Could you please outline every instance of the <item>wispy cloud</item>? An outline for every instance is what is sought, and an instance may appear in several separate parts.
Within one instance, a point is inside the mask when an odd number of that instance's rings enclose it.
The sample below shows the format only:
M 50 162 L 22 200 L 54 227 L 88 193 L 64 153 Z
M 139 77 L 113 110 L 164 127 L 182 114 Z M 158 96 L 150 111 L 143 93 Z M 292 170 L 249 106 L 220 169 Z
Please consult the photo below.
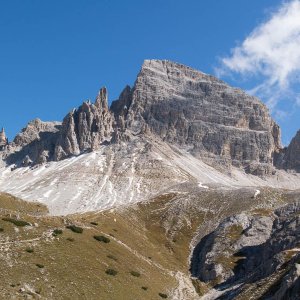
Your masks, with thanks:
M 221 66 L 218 70 L 221 76 L 237 73 L 246 77 L 259 76 L 262 80 L 260 85 L 254 87 L 250 92 L 267 100 L 267 104 L 271 110 L 275 110 L 280 98 L 284 97 L 295 98 L 295 104 L 300 104 L 299 96 L 295 95 L 290 87 L 296 82 L 300 82 L 300 0 L 291 0 L 293 1 L 283 2 L 281 6 L 264 22 L 257 26 L 243 42 L 231 50 L 231 55 L 221 59 Z

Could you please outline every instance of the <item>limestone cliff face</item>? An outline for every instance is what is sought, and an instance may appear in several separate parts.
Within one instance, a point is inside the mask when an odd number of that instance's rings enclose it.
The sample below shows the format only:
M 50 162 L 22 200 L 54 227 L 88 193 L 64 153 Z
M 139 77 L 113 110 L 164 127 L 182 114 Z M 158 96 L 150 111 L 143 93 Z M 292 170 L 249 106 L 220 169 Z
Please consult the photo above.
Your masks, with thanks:
M 12 143 L 9 144 L 5 154 L 7 164 L 15 164 L 18 166 L 26 166 L 28 165 L 45 163 L 53 157 L 55 145 L 58 135 L 58 134 L 61 129 L 61 122 L 43 122 L 39 119 L 35 119 L 28 124 L 15 138 Z
M 112 127 L 113 123 L 113 117 L 110 112 L 108 107 L 107 92 L 106 88 L 102 88 L 99 93 L 94 104 L 85 101 L 78 109 L 71 112 L 64 118 L 59 137 L 56 143 L 54 157 L 55 160 L 60 160 L 73 155 L 77 155 L 88 150 L 94 150 L 98 148 L 102 142 L 111 140 Z
M 287 169 L 291 169 L 297 171 L 295 172 L 300 172 L 300 129 L 292 140 L 290 144 L 287 148 L 283 158 L 284 163 L 284 167 Z
M 278 126 L 272 119 L 265 105 L 256 98 L 248 95 L 243 91 L 231 87 L 214 77 L 200 72 L 186 66 L 168 61 L 154 60 L 146 60 L 143 65 L 127 102 L 131 104 L 126 120 L 126 127 L 136 133 L 141 132 L 147 127 L 154 133 L 158 135 L 165 141 L 181 145 L 196 156 L 211 164 L 221 163 L 228 166 L 233 165 L 244 168 L 249 172 L 259 175 L 269 174 L 272 170 L 273 155 L 280 147 L 280 130 Z
M 62 124 L 37 121 L 30 123 L 24 131 L 16 137 L 7 155 L 11 158 L 7 162 L 14 163 L 16 158 L 26 164 L 42 162 L 53 160 L 57 161 L 68 157 L 97 149 L 103 144 L 108 143 L 130 142 L 130 138 L 151 134 L 167 143 L 179 146 L 196 157 L 219 169 L 228 170 L 233 166 L 243 169 L 249 173 L 262 176 L 274 173 L 274 158 L 286 161 L 284 167 L 299 170 L 299 139 L 298 137 L 284 153 L 280 143 L 280 128 L 272 119 L 265 105 L 256 98 L 248 95 L 240 89 L 232 88 L 222 81 L 214 77 L 180 64 L 168 61 L 158 60 L 146 60 L 143 65 L 132 88 L 128 86 L 123 90 L 118 100 L 114 101 L 109 109 L 106 88 L 101 89 L 96 99 L 95 103 L 85 102 L 78 108 L 66 115 Z

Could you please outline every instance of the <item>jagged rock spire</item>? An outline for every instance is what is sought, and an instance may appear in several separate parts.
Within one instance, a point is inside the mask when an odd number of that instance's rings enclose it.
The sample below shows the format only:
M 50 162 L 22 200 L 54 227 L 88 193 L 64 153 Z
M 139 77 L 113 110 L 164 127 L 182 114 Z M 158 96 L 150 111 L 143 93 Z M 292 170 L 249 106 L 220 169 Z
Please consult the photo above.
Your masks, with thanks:
M 2 128 L 2 130 L 0 132 L 0 147 L 7 145 L 8 141 L 7 137 L 6 136 L 4 128 Z
M 89 101 L 85 101 L 79 108 L 69 113 L 64 119 L 59 137 L 56 143 L 54 153 L 54 160 L 59 160 L 73 155 L 77 155 L 88 150 L 95 150 L 100 147 L 101 143 L 105 141 L 110 141 L 113 130 L 112 126 L 113 122 L 113 117 L 108 107 L 107 89 L 103 86 L 100 90 L 96 98 L 95 104 L 91 104 Z
M 95 105 L 96 107 L 101 108 L 102 108 L 107 111 L 108 109 L 108 100 L 107 91 L 106 87 L 102 87 L 99 92 L 96 98 Z

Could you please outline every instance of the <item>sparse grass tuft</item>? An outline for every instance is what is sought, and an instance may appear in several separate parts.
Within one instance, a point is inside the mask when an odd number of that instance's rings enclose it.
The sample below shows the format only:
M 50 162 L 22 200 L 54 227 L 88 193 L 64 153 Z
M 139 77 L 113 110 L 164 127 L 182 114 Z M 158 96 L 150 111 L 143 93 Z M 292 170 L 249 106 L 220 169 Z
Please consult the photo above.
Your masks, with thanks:
M 109 243 L 110 241 L 110 239 L 102 235 L 98 236 L 95 235 L 94 238 L 95 239 L 98 241 L 106 243 Z
M 254 215 L 267 216 L 272 216 L 273 212 L 272 209 L 268 208 L 269 209 L 265 208 L 256 208 L 250 212 L 254 214 Z
M 31 224 L 25 221 L 21 220 L 17 220 L 12 218 L 11 218 L 6 217 L 2 218 L 2 220 L 8 222 L 12 223 L 17 226 L 22 227 L 27 226 L 31 226 Z
M 236 256 L 232 255 L 234 256 L 219 255 L 215 260 L 215 261 L 217 264 L 221 264 L 224 268 L 232 270 L 236 267 L 239 262 L 239 261 L 244 259 L 244 257 Z
M 79 234 L 83 233 L 83 228 L 80 227 L 75 225 L 70 225 L 66 226 L 66 228 L 71 230 L 72 231 L 76 233 L 81 233 Z
M 107 274 L 112 276 L 116 276 L 118 273 L 119 272 L 113 269 L 108 269 L 104 272 Z
M 237 224 L 233 224 L 233 225 L 229 227 L 227 233 L 226 232 L 226 237 L 227 237 L 234 241 L 238 240 L 241 236 L 243 232 L 243 227 L 241 225 Z

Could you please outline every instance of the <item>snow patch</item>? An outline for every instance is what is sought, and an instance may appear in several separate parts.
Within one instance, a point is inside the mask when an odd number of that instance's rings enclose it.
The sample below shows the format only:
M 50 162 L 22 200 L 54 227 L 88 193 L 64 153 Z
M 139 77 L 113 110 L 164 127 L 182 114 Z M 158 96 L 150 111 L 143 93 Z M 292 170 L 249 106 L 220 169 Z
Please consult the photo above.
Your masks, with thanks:
M 204 185 L 200 182 L 199 181 L 198 185 L 200 188 L 209 189 L 209 187 L 205 185 Z

